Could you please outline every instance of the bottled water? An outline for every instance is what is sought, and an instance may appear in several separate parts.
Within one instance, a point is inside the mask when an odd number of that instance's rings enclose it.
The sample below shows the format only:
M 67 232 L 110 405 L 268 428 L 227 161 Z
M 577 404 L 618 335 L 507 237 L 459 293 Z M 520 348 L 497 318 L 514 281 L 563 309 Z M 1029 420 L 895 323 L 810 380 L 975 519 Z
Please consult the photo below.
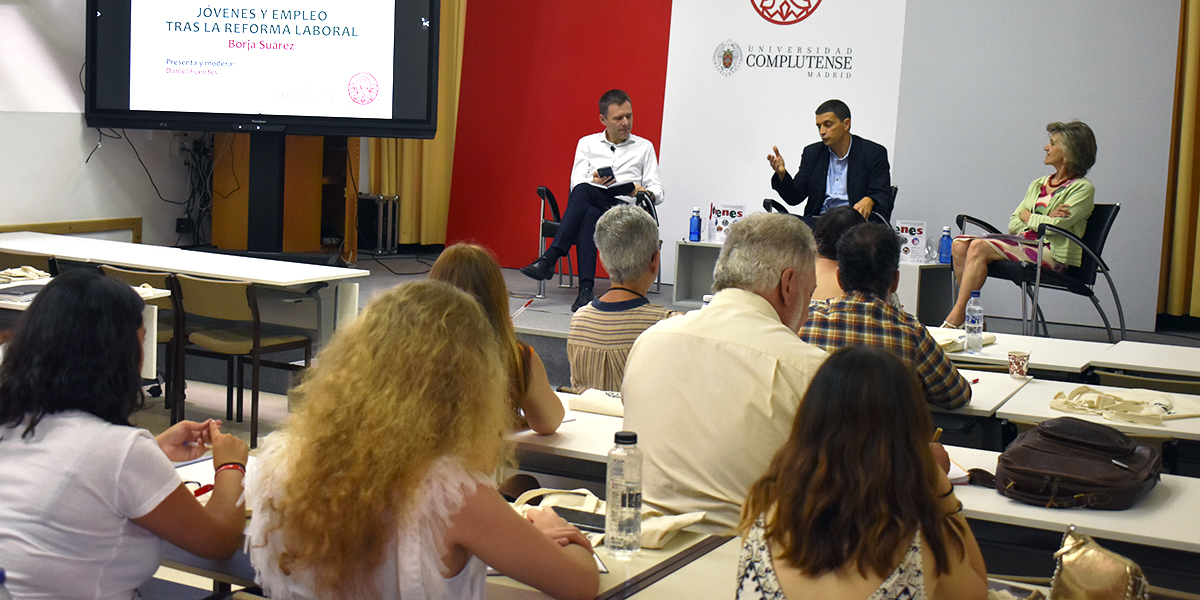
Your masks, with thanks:
M 700 241 L 701 229 L 701 219 L 698 207 L 694 207 L 692 215 L 690 218 L 690 222 L 689 241 L 695 242 Z
M 12 600 L 12 597 L 6 586 L 6 574 L 4 570 L 0 568 L 0 600 Z
M 637 437 L 635 432 L 622 431 L 615 434 L 615 447 L 608 453 L 607 480 L 607 509 L 605 529 L 605 543 L 611 555 L 617 558 L 627 558 L 640 550 L 642 461 L 642 452 L 636 447 Z
M 938 262 L 941 264 L 951 264 L 952 260 L 952 239 L 949 226 L 943 226 L 942 235 L 939 244 Z
M 977 354 L 982 353 L 983 339 L 984 312 L 980 300 L 980 292 L 977 290 L 971 292 L 971 297 L 966 306 L 966 318 L 964 324 L 966 335 L 966 352 L 973 354 Z

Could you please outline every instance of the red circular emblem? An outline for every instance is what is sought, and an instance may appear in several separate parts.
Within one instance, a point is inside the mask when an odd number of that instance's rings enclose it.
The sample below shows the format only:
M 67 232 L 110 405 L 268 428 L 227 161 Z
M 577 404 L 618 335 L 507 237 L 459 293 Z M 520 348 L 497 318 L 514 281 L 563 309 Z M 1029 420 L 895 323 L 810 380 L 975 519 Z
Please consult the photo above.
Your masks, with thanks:
M 821 0 L 751 0 L 751 4 L 759 15 L 769 22 L 780 25 L 790 25 L 800 22 L 812 14 L 820 4 Z
M 372 103 L 378 96 L 379 86 L 377 80 L 370 74 L 363 71 L 352 76 L 348 84 L 348 94 L 351 100 L 357 104 L 364 105 Z

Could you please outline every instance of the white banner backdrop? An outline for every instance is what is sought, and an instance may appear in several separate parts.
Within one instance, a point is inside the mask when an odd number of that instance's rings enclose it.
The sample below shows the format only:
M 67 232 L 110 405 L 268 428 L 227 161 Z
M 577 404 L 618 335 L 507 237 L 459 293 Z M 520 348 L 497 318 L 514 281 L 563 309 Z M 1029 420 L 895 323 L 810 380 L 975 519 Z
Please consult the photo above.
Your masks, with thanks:
M 894 146 L 906 0 L 702 0 L 673 2 L 661 141 L 659 155 L 666 200 L 659 208 L 663 246 L 663 282 L 675 283 L 675 241 L 687 239 L 689 217 L 694 206 L 706 215 L 710 204 L 745 204 L 748 213 L 762 211 L 763 198 L 779 199 L 770 185 L 771 170 L 765 156 L 777 145 L 791 172 L 796 172 L 803 147 L 818 140 L 813 112 L 821 102 L 835 97 L 848 103 L 852 113 L 851 132 L 884 145 L 890 152 Z M 788 207 L 798 214 L 803 207 Z

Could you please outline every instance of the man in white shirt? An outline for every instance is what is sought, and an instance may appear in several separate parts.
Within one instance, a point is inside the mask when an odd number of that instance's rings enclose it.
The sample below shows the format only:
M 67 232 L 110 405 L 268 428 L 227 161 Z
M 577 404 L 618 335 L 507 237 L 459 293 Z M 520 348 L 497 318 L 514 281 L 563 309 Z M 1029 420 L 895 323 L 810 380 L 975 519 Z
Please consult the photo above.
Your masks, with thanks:
M 638 444 L 644 454 L 643 497 L 648 505 L 671 515 L 704 510 L 708 514 L 698 527 L 705 532 L 727 534 L 736 526 L 748 487 L 765 472 L 770 460 L 788 436 L 802 396 L 828 353 L 801 340 L 796 332 L 807 319 L 808 304 L 815 286 L 815 243 L 809 227 L 789 215 L 757 213 L 732 225 L 714 270 L 714 300 L 700 310 L 658 322 L 637 339 L 628 358 L 622 389 L 625 429 L 638 433 Z
M 533 279 L 548 280 L 553 276 L 555 263 L 569 252 L 572 245 L 577 247 L 579 293 L 572 307 L 573 311 L 593 300 L 597 253 L 593 237 L 597 220 L 608 209 L 620 202 L 633 203 L 637 195 L 643 195 L 657 205 L 663 201 L 663 187 L 659 178 L 658 165 L 654 147 L 649 141 L 632 134 L 632 110 L 630 97 L 622 90 L 612 89 L 599 99 L 600 122 L 604 125 L 604 131 L 583 137 L 578 142 L 571 174 L 571 192 L 558 230 L 551 245 L 542 256 L 519 271 Z

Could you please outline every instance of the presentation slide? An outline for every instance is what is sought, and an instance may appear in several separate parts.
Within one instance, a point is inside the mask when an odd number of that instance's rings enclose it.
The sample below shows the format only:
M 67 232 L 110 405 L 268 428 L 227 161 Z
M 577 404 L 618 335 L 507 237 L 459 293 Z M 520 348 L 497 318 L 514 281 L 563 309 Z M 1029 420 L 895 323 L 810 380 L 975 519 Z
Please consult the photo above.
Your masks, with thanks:
M 234 4 L 195 4 L 157 0 L 131 0 L 129 107 L 133 110 L 315 116 L 392 119 L 395 0 L 360 0 L 348 1 L 312 0 Z

